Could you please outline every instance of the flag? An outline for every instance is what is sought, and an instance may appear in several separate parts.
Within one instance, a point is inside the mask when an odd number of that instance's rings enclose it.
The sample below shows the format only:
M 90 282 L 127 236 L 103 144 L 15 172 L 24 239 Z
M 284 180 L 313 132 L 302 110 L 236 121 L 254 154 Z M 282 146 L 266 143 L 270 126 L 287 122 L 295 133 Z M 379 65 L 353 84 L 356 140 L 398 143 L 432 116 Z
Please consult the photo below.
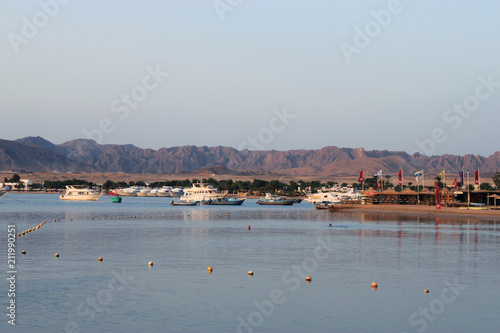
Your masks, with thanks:
M 376 176 L 382 176 L 382 170 L 381 170 L 375 174 L 373 175 Z
M 464 184 L 464 172 L 462 169 L 462 172 L 461 170 L 459 174 L 460 178 L 460 183 L 462 187 Z
M 444 182 L 445 174 L 445 170 L 444 170 L 440 172 L 441 182 Z
M 457 179 L 456 177 L 453 184 L 453 188 L 457 188 Z
M 381 182 L 379 179 L 377 182 L 377 188 L 380 188 L 381 186 Z
M 364 178 L 364 170 L 362 170 L 359 175 L 359 180 L 357 181 L 362 182 L 363 182 Z
M 401 169 L 398 173 L 398 183 L 401 187 L 403 184 L 403 172 Z
M 423 170 L 422 170 L 420 171 L 419 171 L 415 173 L 414 172 L 414 176 L 416 179 L 418 183 L 419 179 L 423 176 Z
M 437 181 L 435 181 L 436 195 L 436 206 L 439 211 L 441 208 L 441 200 L 440 191 Z
M 479 170 L 476 170 L 474 174 L 475 174 L 475 185 L 479 185 Z

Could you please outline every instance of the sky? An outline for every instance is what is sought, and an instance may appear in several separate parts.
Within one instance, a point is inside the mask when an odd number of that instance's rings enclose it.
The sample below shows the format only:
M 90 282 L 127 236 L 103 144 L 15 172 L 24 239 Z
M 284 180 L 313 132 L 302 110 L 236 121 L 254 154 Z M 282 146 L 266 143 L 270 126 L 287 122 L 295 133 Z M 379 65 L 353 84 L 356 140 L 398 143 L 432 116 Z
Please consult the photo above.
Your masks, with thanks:
M 154 149 L 186 145 L 227 146 L 236 148 L 265 150 L 318 149 L 326 146 L 419 152 L 428 155 L 453 154 L 476 154 L 486 156 L 500 150 L 500 1 L 414 0 L 367 1 L 295 0 L 192 0 L 130 1 L 64 0 L 14 1 L 0 0 L 0 107 L 1 139 L 12 140 L 28 136 L 40 136 L 56 144 L 80 138 L 93 139 L 102 144 L 127 144 Z

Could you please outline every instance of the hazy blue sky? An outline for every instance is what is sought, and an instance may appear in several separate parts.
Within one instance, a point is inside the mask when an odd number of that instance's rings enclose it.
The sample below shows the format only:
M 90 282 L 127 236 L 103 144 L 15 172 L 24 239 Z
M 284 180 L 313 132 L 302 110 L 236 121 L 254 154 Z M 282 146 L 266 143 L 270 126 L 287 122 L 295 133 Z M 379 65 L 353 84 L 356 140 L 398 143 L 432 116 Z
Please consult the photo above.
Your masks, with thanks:
M 41 136 L 57 144 L 77 138 L 92 137 L 101 143 L 132 144 L 145 148 L 187 145 L 286 150 L 291 149 L 315 149 L 330 145 L 355 148 L 421 151 L 427 154 L 479 154 L 487 156 L 500 149 L 500 1 L 359 1 L 305 0 L 135 1 L 72 0 L 12 1 L 0 0 L 0 108 L 3 139 L 15 139 L 27 136 Z

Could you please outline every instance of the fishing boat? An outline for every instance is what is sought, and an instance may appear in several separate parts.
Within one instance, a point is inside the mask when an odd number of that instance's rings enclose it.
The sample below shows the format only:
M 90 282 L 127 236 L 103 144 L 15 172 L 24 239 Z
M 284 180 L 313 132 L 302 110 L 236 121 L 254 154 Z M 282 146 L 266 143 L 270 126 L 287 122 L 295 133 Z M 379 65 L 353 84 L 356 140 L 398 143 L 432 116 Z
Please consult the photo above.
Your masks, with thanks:
M 102 194 L 102 192 L 92 189 L 85 185 L 66 185 L 66 193 L 60 196 L 61 201 L 62 200 L 88 201 L 97 201 Z
M 241 205 L 245 200 L 246 199 L 227 198 L 218 198 L 220 199 L 210 200 L 201 203 L 208 205 Z
M 194 206 L 199 205 L 200 202 L 198 201 L 173 201 L 172 200 L 171 205 L 176 206 Z
M 256 202 L 260 205 L 291 205 L 295 202 L 294 201 L 293 199 L 285 199 L 282 197 L 268 193 L 265 194 L 267 195 Z

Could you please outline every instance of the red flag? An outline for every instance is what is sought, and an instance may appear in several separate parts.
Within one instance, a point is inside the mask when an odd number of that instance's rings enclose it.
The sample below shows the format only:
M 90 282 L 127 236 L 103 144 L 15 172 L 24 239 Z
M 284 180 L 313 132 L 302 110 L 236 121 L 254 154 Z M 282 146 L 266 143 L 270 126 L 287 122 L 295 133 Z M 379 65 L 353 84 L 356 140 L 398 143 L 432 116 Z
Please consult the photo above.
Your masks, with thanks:
M 457 178 L 455 178 L 453 185 L 454 188 L 457 188 Z
M 381 186 L 381 182 L 379 179 L 377 182 L 377 187 L 380 188 Z
M 398 183 L 401 187 L 403 184 L 403 172 L 401 169 L 398 173 Z
M 360 173 L 359 178 L 358 182 L 359 180 L 359 182 L 363 182 L 364 176 L 364 171 L 363 169 Z
M 437 181 L 435 181 L 436 195 L 436 206 L 439 211 L 441 208 L 441 200 L 440 191 Z
M 475 173 L 475 185 L 479 185 L 479 170 L 476 170 Z

